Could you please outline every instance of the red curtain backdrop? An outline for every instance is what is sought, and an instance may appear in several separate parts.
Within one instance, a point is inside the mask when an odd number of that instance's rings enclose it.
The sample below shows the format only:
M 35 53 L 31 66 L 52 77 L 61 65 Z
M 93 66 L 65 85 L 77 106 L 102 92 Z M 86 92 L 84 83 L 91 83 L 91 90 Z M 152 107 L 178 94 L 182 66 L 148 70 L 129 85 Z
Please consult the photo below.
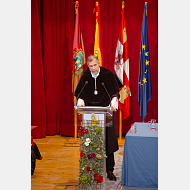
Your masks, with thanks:
M 58 134 L 70 136 L 74 136 L 74 113 L 72 87 L 72 51 L 75 19 L 74 14 L 74 0 L 31 0 L 31 125 L 39 126 L 32 131 L 33 138 L 42 138 L 48 135 L 53 135 Z M 128 118 L 123 121 L 123 133 L 127 133 L 132 123 L 137 122 L 141 122 L 140 113 L 140 108 L 138 102 L 138 80 L 139 70 L 140 48 L 143 14 L 145 1 L 141 0 L 125 0 L 125 17 L 128 45 L 130 85 L 131 89 L 131 97 L 130 114 Z M 119 35 L 119 27 L 121 16 L 121 10 L 122 0 L 99 0 L 101 21 L 103 53 L 103 58 L 104 66 L 114 72 L 114 65 L 116 45 Z M 155 118 L 158 123 L 158 0 L 148 0 L 148 6 L 147 17 L 149 48 L 151 76 L 152 90 L 152 99 L 148 103 L 148 113 L 145 118 L 145 122 Z M 79 0 L 80 21 L 80 25 L 84 43 L 86 58 L 94 52 L 95 26 L 95 14 L 93 10 L 95 6 L 95 0 Z M 119 126 L 119 112 L 116 112 L 116 119 L 117 133 Z M 87 69 L 87 64 L 85 64 L 84 69 Z

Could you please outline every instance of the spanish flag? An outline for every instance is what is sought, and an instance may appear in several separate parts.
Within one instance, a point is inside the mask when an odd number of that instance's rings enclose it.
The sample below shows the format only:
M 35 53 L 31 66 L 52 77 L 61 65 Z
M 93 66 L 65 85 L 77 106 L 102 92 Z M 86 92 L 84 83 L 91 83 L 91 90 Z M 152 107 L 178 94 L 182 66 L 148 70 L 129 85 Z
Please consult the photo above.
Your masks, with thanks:
M 99 62 L 100 62 L 100 66 L 103 66 L 103 57 L 102 42 L 101 30 L 100 17 L 100 11 L 99 4 L 97 1 L 95 5 L 96 19 L 96 25 L 95 36 L 94 51 L 94 55 L 98 56 Z

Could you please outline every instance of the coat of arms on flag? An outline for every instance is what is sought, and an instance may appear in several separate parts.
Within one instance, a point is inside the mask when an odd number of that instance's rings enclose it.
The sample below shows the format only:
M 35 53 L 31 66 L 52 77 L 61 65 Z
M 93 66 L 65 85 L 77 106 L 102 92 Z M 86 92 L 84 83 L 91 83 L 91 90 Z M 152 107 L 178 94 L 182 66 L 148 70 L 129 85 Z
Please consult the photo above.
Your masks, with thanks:
M 77 45 L 79 46 L 73 50 L 73 56 L 74 66 L 73 64 L 74 68 L 74 71 L 76 75 L 78 75 L 83 72 L 83 66 L 82 68 L 83 64 L 83 55 L 84 57 L 83 52 L 81 45 Z

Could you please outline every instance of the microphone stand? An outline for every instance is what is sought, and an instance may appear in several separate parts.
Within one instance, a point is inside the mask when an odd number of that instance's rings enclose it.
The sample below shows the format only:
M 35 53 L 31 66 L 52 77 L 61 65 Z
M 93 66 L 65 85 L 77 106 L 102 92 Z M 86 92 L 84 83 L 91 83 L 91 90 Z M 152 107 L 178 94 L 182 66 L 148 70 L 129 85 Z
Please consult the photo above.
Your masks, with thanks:
M 102 85 L 106 91 L 110 99 L 110 108 L 111 106 L 111 98 L 106 88 L 104 83 L 102 83 Z

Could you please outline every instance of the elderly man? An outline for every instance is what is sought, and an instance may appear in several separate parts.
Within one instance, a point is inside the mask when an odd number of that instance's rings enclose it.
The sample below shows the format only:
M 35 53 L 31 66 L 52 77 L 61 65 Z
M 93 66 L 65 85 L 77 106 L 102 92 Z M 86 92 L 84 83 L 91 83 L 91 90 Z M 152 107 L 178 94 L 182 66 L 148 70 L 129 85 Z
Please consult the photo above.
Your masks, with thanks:
M 88 67 L 83 74 L 80 79 L 77 86 L 74 94 L 77 98 L 77 106 L 109 106 L 111 101 L 111 104 L 112 110 L 115 111 L 118 109 L 118 100 L 120 96 L 119 94 L 119 90 L 122 86 L 122 84 L 118 78 L 114 73 L 107 69 L 103 67 L 100 67 L 99 61 L 97 57 L 98 56 L 90 55 L 87 60 Z M 114 158 L 114 152 L 118 150 L 118 145 L 116 128 L 115 123 L 115 116 L 113 111 L 112 127 L 107 127 L 106 130 L 106 153 L 107 157 L 106 162 L 106 167 L 107 177 L 111 180 L 115 180 L 116 182 L 116 178 L 113 172 L 115 163 Z

